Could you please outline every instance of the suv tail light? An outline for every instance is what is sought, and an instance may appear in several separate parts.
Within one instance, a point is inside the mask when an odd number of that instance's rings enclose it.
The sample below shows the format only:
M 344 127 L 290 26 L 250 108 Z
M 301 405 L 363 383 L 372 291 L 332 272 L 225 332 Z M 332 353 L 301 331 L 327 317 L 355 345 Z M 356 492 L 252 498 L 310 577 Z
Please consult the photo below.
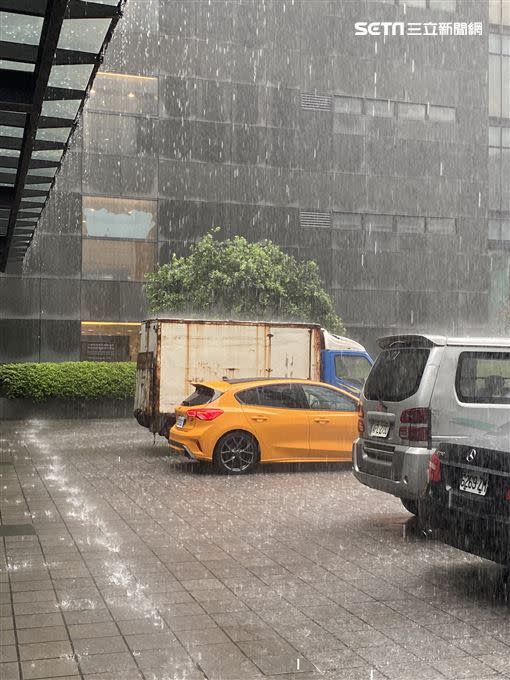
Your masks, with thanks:
M 224 413 L 224 411 L 220 409 L 214 408 L 203 408 L 201 409 L 189 409 L 186 413 L 187 417 L 194 418 L 204 421 L 211 421 Z
M 429 459 L 428 472 L 428 481 L 437 483 L 441 481 L 441 460 L 437 452 L 435 450 Z
M 430 421 L 431 413 L 429 408 L 413 408 L 402 411 L 400 418 L 400 423 L 406 423 L 399 428 L 399 438 L 410 441 L 428 441 L 430 437 Z
M 358 406 L 358 432 L 361 436 L 363 434 L 365 429 L 364 424 L 364 412 L 363 407 L 361 403 L 359 403 Z

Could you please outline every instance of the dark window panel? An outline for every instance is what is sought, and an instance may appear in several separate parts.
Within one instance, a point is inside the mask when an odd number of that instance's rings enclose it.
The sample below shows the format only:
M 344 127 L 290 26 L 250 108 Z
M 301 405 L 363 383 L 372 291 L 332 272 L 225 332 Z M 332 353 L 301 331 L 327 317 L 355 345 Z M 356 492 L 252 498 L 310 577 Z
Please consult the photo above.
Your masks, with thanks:
M 128 114 L 132 113 L 138 115 L 158 115 L 158 78 L 153 76 L 141 76 L 115 73 L 111 72 L 101 72 L 96 75 L 90 94 L 88 105 L 88 111 L 98 110 Z
M 81 287 L 81 319 L 93 321 L 120 321 L 120 298 L 119 283 L 116 281 L 90 281 L 82 280 Z
M 41 279 L 41 318 L 46 319 L 80 319 L 80 280 L 72 279 L 55 278 L 53 279 Z
M 58 362 L 63 361 L 77 361 L 80 357 L 79 347 L 80 335 L 80 320 L 42 320 L 40 328 L 40 361 Z
M 40 284 L 39 278 L 33 278 L 17 276 L 0 276 L 0 317 L 5 318 L 37 318 L 39 314 Z
M 8 319 L 0 319 L 0 363 L 23 362 L 30 362 L 39 361 L 39 343 L 40 323 L 39 319 L 23 319 L 12 318 Z
M 120 157 L 120 164 L 121 184 L 120 193 L 129 196 L 141 196 L 152 197 L 157 195 L 157 158 L 149 156 L 127 157 Z
M 80 236 L 76 235 L 41 234 L 39 237 L 39 246 L 41 250 L 42 275 L 48 275 L 68 277 L 73 276 L 79 277 L 81 265 Z
M 85 153 L 83 156 L 83 189 L 84 193 L 118 195 L 122 193 L 121 172 L 121 163 L 125 158 L 114 155 L 108 155 L 105 153 L 94 153 L 96 154 Z
M 146 273 L 153 270 L 155 261 L 155 244 L 138 241 L 127 241 L 84 238 L 82 243 L 83 255 L 82 274 L 84 279 L 103 279 L 143 281 Z

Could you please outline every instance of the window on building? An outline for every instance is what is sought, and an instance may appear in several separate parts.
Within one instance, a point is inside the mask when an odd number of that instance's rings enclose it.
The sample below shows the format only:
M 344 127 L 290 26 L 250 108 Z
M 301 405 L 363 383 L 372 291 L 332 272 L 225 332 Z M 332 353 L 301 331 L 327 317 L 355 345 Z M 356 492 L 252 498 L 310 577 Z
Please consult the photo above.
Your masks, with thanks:
M 489 115 L 496 117 L 510 118 L 510 36 L 491 33 L 489 39 Z
M 118 198 L 83 196 L 83 235 L 87 237 L 152 240 L 156 240 L 156 214 L 157 206 L 156 201 L 136 200 Z
M 403 4 L 409 7 L 424 8 L 428 7 L 427 6 L 427 1 L 425 0 L 403 0 Z
M 433 105 L 428 106 L 428 116 L 429 120 L 441 122 L 456 122 L 456 109 L 452 107 L 441 106 Z
M 448 12 L 452 12 L 452 13 L 456 11 L 456 0 L 429 0 L 429 5 L 430 9 L 437 10 Z
M 339 113 L 362 114 L 362 108 L 363 100 L 359 98 L 339 96 L 334 96 L 334 112 Z
M 489 0 L 489 19 L 490 23 L 498 24 L 510 25 L 510 2 L 507 0 Z
M 397 216 L 397 231 L 405 233 L 423 233 L 425 230 L 425 221 L 424 217 L 406 216 Z
M 398 117 L 402 119 L 423 120 L 425 119 L 425 115 L 426 107 L 424 104 L 419 104 L 403 102 L 398 102 Z
M 504 242 L 510 243 L 510 217 L 506 218 L 497 218 L 489 219 L 488 226 L 489 241 L 493 241 Z
M 498 147 L 501 145 L 501 127 L 489 126 L 489 146 Z
M 454 218 L 428 217 L 426 221 L 427 228 L 427 232 L 431 233 L 440 234 L 456 234 L 456 222 Z
M 499 55 L 489 54 L 489 115 L 497 117 L 501 117 L 501 58 Z
M 346 213 L 334 212 L 333 217 L 332 223 L 334 228 L 351 230 L 352 229 L 361 229 L 362 219 L 360 214 L 352 213 Z
M 367 115 L 379 117 L 394 117 L 394 109 L 395 105 L 394 102 L 388 99 L 389 100 L 365 100 L 365 112 Z
M 143 281 L 146 273 L 153 271 L 156 259 L 155 244 L 139 241 L 127 241 L 85 238 L 82 242 L 82 276 L 86 279 L 97 279 Z
M 152 115 L 158 115 L 158 79 L 154 77 L 109 73 L 97 73 L 93 86 L 90 92 L 89 109 L 95 110 Z
M 389 215 L 379 214 L 370 214 L 366 215 L 364 219 L 366 228 L 371 231 L 393 231 L 393 216 Z
M 80 360 L 85 361 L 136 361 L 140 345 L 140 322 L 131 323 L 123 322 L 99 322 L 89 321 L 81 323 Z

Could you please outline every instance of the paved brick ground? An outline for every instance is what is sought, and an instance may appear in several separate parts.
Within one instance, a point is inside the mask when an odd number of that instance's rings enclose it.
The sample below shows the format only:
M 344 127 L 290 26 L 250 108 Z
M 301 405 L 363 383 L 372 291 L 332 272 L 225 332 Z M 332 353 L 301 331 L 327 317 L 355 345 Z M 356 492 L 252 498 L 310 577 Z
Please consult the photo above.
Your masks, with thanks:
M 162 438 L 153 445 L 151 435 L 131 421 L 0 423 L 1 531 L 3 554 L 1 568 L 1 679 L 80 678 L 103 680 L 246 680 L 257 678 L 288 680 L 421 680 L 510 678 L 510 621 L 500 568 L 421 537 L 398 501 L 359 486 L 346 465 L 292 468 L 266 467 L 245 478 L 218 477 L 168 455 Z

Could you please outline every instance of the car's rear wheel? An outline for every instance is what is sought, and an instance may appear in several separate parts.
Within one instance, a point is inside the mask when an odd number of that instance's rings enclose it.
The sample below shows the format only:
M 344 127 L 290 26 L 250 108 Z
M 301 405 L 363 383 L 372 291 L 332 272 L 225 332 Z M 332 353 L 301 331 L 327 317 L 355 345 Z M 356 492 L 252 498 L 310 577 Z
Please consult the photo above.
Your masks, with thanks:
M 219 472 L 225 474 L 244 474 L 252 470 L 257 464 L 259 460 L 259 448 L 257 440 L 248 432 L 237 430 L 228 433 L 221 437 L 215 448 L 213 462 L 215 469 Z
M 405 509 L 412 514 L 418 516 L 419 512 L 418 504 L 417 501 L 411 500 L 412 499 L 400 498 L 401 502 Z

